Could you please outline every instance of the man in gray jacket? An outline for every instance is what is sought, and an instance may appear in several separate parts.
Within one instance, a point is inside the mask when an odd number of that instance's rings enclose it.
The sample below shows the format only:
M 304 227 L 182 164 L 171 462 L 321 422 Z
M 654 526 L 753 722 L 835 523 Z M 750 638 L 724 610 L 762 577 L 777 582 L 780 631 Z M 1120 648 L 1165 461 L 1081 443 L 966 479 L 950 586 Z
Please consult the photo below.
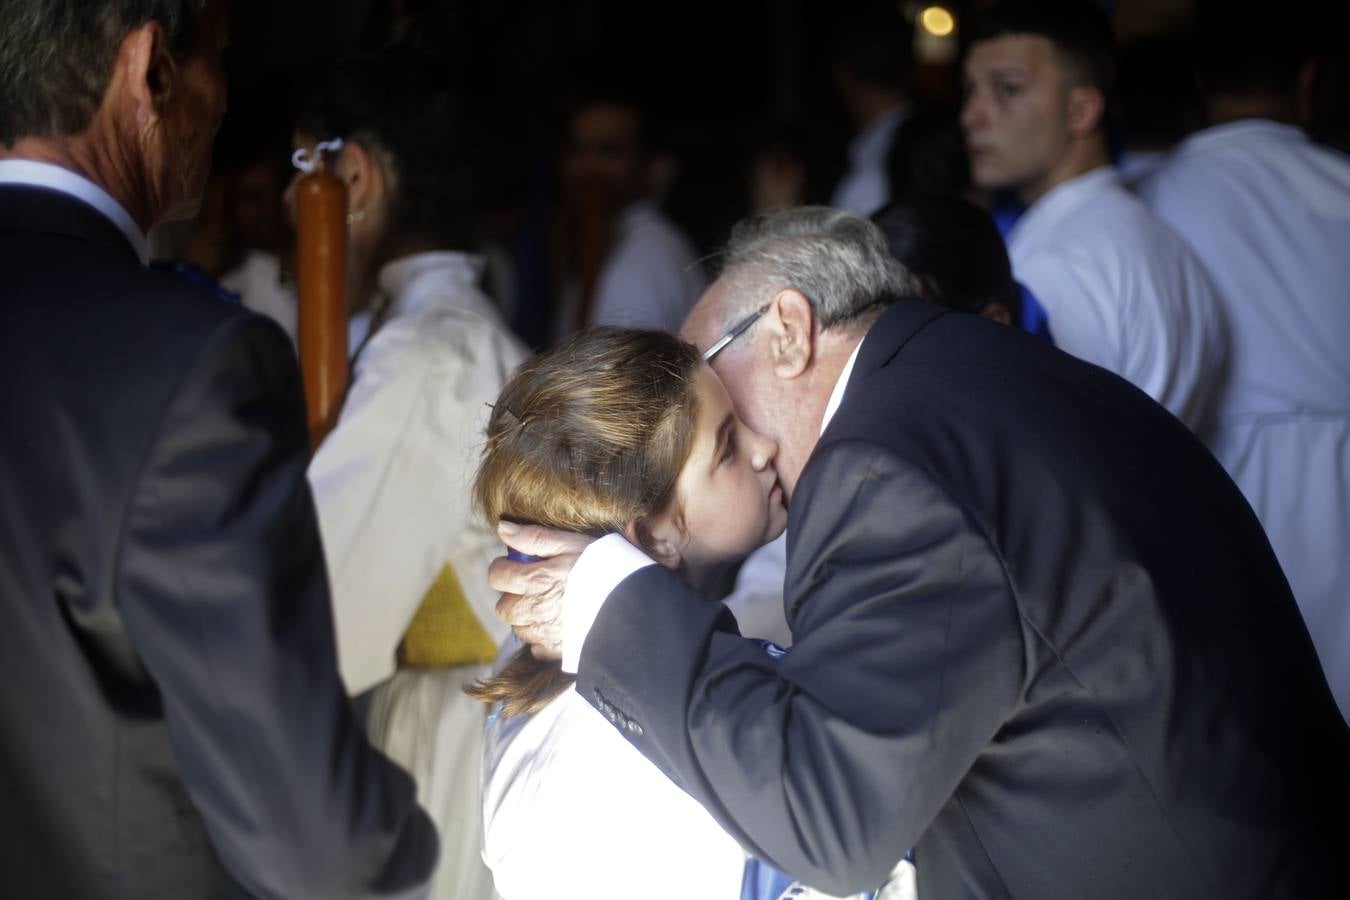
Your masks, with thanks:
M 0 330 L 7 343 L 0 364 L 0 719 L 0 895 L 19 898 L 369 897 L 417 895 L 436 861 L 436 836 L 407 775 L 371 749 L 355 721 L 337 674 L 328 587 L 305 467 L 308 455 L 301 384 L 290 343 L 274 324 L 146 266 L 146 230 L 163 219 L 192 213 L 201 192 L 225 93 L 221 60 L 229 25 L 220 0 L 2 0 L 0 9 Z

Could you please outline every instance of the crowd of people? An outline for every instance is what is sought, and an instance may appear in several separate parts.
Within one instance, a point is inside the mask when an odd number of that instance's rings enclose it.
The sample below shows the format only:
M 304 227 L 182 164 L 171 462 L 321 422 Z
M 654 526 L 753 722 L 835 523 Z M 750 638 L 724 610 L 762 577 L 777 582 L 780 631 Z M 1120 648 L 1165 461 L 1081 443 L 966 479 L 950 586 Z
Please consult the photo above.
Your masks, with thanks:
M 658 114 L 615 79 L 574 91 L 556 150 L 552 209 L 522 220 L 514 252 L 485 222 L 477 192 L 494 163 L 479 145 L 472 93 L 403 20 L 378 47 L 328 63 L 305 79 L 291 111 L 210 164 L 225 105 L 225 0 L 73 3 L 0 2 L 0 317 L 13 345 L 1 364 L 0 715 L 0 895 L 26 897 L 773 898 L 1329 897 L 1343 894 L 1337 862 L 1350 841 L 1350 241 L 1350 155 L 1324 138 L 1324 60 L 1305 29 L 1274 27 L 1254 4 L 1201 4 L 1193 36 L 1166 44 L 1170 69 L 1123 64 L 1109 14 L 1093 0 L 998 0 L 963 25 L 959 107 L 926 100 L 915 76 L 913 25 L 898 14 L 842 20 L 822 50 L 853 134 L 841 175 L 823 191 L 791 139 L 771 143 L 746 162 L 745 215 L 707 256 L 665 209 L 679 166 Z M 345 188 L 348 385 L 335 426 L 313 447 L 299 372 L 293 153 L 320 159 Z M 1136 85 L 1162 70 L 1194 81 L 1155 116 Z

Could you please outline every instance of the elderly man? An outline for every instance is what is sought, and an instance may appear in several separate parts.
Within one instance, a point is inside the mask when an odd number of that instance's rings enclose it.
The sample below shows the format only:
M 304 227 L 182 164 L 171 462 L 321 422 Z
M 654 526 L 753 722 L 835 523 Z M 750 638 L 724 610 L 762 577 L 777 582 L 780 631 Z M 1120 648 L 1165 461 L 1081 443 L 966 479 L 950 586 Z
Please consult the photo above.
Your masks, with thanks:
M 839 894 L 872 887 L 913 846 L 922 897 L 1327 897 L 1344 893 L 1338 862 L 1350 837 L 1350 744 L 1283 576 L 1251 510 L 1203 446 L 1157 404 L 1117 377 L 995 323 L 894 297 L 909 286 L 874 225 L 844 213 L 800 208 L 744 224 L 733 234 L 722 274 L 690 314 L 684 333 L 709 354 L 746 424 L 778 440 L 780 477 L 791 501 L 785 606 L 795 646 L 779 660 L 736 634 L 725 613 L 614 534 L 595 542 L 521 525 L 502 533 L 517 550 L 555 557 L 539 563 L 493 562 L 502 615 L 543 653 L 553 647 L 578 674 L 578 688 L 637 748 L 707 807 L 748 849 L 811 885 Z
M 305 468 L 307 455 L 301 387 L 289 341 L 275 325 L 146 267 L 146 230 L 160 220 L 193 212 L 208 168 L 211 141 L 224 106 L 225 10 L 217 0 L 4 1 L 0 11 L 0 315 L 8 346 L 0 361 L 0 484 L 0 711 L 6 726 L 0 745 L 0 894 L 22 898 L 403 896 L 420 891 L 436 859 L 436 836 L 406 775 L 372 750 L 356 725 L 337 673 L 328 589 Z

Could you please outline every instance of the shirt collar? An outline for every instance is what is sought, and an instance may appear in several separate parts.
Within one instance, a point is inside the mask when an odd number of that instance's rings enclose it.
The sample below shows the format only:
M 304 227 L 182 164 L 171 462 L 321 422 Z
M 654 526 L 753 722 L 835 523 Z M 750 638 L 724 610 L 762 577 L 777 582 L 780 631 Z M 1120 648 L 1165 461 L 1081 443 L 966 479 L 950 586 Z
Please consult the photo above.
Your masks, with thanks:
M 865 337 L 855 347 L 842 370 L 837 380 L 826 406 L 821 425 L 821 434 L 823 434 L 842 402 L 850 376 L 853 370 Z
M 418 288 L 431 275 L 433 285 L 442 286 L 448 281 L 467 287 L 475 287 L 482 275 L 485 262 L 481 256 L 453 251 L 429 251 L 398 258 L 382 267 L 377 278 L 379 292 L 391 303 L 390 314 L 407 312 L 418 306 L 424 292 Z M 445 292 L 437 291 L 437 296 Z
M 104 189 L 94 182 L 66 168 L 48 163 L 24 159 L 0 160 L 0 185 L 25 185 L 53 190 L 74 198 L 93 208 L 112 222 L 125 236 L 143 265 L 149 263 L 149 249 L 146 237 L 126 210 Z

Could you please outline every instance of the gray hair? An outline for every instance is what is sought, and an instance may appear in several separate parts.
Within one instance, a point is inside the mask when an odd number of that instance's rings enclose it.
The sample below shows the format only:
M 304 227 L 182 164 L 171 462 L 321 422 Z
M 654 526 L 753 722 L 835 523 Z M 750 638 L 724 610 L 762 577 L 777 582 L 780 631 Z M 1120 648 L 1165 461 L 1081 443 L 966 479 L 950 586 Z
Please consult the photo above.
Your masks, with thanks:
M 119 46 L 128 32 L 152 20 L 162 25 L 172 54 L 178 58 L 189 48 L 205 0 L 0 0 L 0 143 L 9 148 L 20 137 L 57 137 L 78 133 L 88 126 L 103 99 Z
M 733 319 L 749 313 L 772 291 L 795 289 L 810 301 L 824 329 L 862 325 L 899 297 L 919 296 L 918 283 L 912 274 L 892 256 L 883 232 L 868 219 L 832 208 L 810 206 L 790 208 L 754 216 L 736 225 L 722 254 L 721 276 L 730 286 L 736 309 L 729 311 Z

